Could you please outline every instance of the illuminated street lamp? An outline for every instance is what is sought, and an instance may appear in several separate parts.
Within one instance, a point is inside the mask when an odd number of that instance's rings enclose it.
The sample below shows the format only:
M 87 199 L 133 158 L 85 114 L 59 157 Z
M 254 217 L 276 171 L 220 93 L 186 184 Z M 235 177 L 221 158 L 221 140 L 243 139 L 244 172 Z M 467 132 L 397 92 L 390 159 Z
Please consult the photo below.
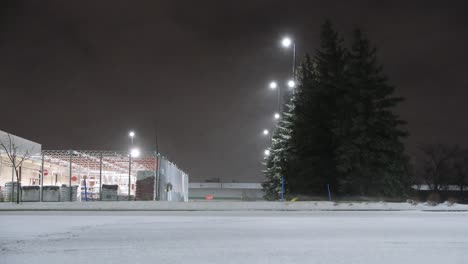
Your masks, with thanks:
M 135 136 L 135 132 L 134 131 L 130 131 L 129 134 L 129 136 L 131 140 L 131 145 L 133 145 L 133 139 Z
M 266 137 L 269 133 L 270 132 L 266 129 L 265 130 L 264 128 L 263 133 Z
M 270 156 L 270 150 L 268 149 L 267 148 L 264 152 L 265 157 L 266 156 Z
M 288 47 L 292 44 L 292 40 L 288 37 L 286 37 L 282 39 L 282 43 L 283 47 L 289 48 Z
M 137 148 L 133 148 L 132 150 L 131 148 L 130 155 L 132 158 L 136 158 L 140 156 L 140 150 Z
M 140 150 L 137 148 L 131 148 L 129 152 L 129 160 L 128 183 L 128 199 L 130 202 L 131 198 L 131 185 L 132 167 L 132 158 L 138 158 L 140 155 Z
M 277 107 L 278 111 L 280 111 L 281 97 L 281 89 L 278 85 L 276 81 L 271 81 L 269 87 L 273 90 L 277 90 Z
M 133 140 L 135 136 L 135 132 L 134 131 L 130 131 L 128 135 L 129 135 L 131 141 L 131 145 L 129 151 L 129 160 L 128 169 L 129 167 L 128 176 L 128 198 L 129 202 L 131 200 L 130 196 L 131 192 L 131 184 L 132 158 L 135 157 L 135 158 L 139 156 L 140 154 L 140 153 L 139 149 L 135 148 L 131 148 L 133 147 Z
M 288 87 L 290 88 L 294 88 L 295 87 L 295 83 L 294 80 L 289 80 L 287 83 Z
M 273 90 L 277 88 L 277 83 L 274 81 L 272 81 L 272 83 L 271 81 L 269 85 L 270 89 L 272 89 Z
M 275 113 L 274 116 L 275 119 L 279 119 L 280 118 L 280 114 L 279 113 Z
M 295 79 L 295 73 L 296 55 L 296 47 L 295 43 L 291 38 L 287 37 L 286 37 L 282 39 L 281 43 L 284 48 L 288 48 L 292 46 L 293 52 L 293 65 L 292 69 L 293 79 Z

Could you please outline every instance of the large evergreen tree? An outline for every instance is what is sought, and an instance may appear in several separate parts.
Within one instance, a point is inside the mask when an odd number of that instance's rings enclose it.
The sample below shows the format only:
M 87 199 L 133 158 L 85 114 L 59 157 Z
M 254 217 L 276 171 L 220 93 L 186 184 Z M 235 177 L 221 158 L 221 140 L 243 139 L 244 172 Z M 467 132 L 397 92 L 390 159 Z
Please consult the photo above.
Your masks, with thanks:
M 265 171 L 266 179 L 262 184 L 264 192 L 264 198 L 267 200 L 279 200 L 282 187 L 281 178 L 283 177 L 285 182 L 288 183 L 287 173 L 291 149 L 291 145 L 290 141 L 291 137 L 291 126 L 292 110 L 294 106 L 294 96 L 286 95 L 285 97 L 286 103 L 283 108 L 280 120 L 278 122 L 272 137 L 272 144 L 270 148 L 270 155 L 266 157 L 266 169 Z M 288 189 L 286 183 L 285 185 L 285 194 Z
M 369 41 L 365 38 L 360 30 L 355 30 L 353 42 L 347 61 L 348 88 L 346 92 L 350 101 L 345 109 L 350 117 L 341 129 L 339 136 L 340 144 L 336 152 L 341 187 L 341 191 L 347 194 L 392 196 L 404 194 L 409 186 L 410 180 L 408 173 L 408 160 L 402 139 L 408 135 L 403 129 L 404 123 L 395 112 L 395 108 L 404 98 L 394 96 L 394 87 L 388 84 L 388 79 L 382 74 L 382 67 L 377 63 L 376 49 L 371 46 Z
M 288 184 L 291 191 L 298 194 L 312 194 L 325 195 L 327 183 L 333 189 L 337 189 L 338 179 L 337 167 L 335 157 L 335 151 L 338 143 L 334 134 L 335 128 L 341 124 L 343 112 L 340 106 L 344 103 L 343 92 L 346 87 L 345 69 L 346 65 L 346 53 L 343 47 L 343 41 L 333 29 L 331 24 L 328 20 L 322 27 L 321 36 L 321 44 L 316 56 L 312 60 L 307 56 L 299 71 L 292 130 L 292 144 L 294 150 Z
M 272 138 L 271 154 L 266 161 L 266 180 L 263 185 L 266 199 L 277 200 L 281 189 L 281 176 L 286 179 L 288 190 L 291 194 L 325 195 L 328 183 L 333 191 L 344 195 L 362 195 L 401 196 L 407 191 L 410 184 L 408 173 L 408 158 L 405 154 L 402 140 L 408 135 L 403 128 L 405 124 L 395 112 L 395 107 L 404 99 L 394 96 L 394 87 L 389 85 L 376 58 L 376 51 L 358 29 L 355 33 L 351 49 L 348 51 L 328 20 L 321 28 L 320 47 L 313 58 L 308 55 L 298 69 L 296 90 L 294 94 L 287 102 L 282 117 Z

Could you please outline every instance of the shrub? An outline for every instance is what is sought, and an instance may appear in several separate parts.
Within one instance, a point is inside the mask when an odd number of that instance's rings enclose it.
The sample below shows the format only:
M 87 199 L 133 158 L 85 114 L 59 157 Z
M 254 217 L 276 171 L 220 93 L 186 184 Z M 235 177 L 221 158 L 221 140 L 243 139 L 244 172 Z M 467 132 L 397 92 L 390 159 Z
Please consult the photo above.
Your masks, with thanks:
M 434 192 L 430 194 L 429 195 L 427 198 L 427 202 L 431 205 L 435 205 L 439 203 L 440 203 L 440 199 L 441 199 L 439 194 Z
M 451 206 L 459 201 L 458 200 L 458 199 L 453 197 L 449 197 L 446 201 L 449 206 Z

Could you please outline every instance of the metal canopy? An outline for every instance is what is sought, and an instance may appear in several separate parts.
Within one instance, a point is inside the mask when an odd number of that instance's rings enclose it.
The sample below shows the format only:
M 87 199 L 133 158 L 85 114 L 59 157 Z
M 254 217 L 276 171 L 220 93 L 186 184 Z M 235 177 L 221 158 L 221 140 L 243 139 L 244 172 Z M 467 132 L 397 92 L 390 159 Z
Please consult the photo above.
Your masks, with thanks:
M 44 156 L 44 161 L 58 166 L 69 167 L 70 163 L 70 151 L 71 153 L 71 162 L 73 170 L 88 169 L 95 170 L 99 170 L 101 158 L 102 156 L 102 171 L 111 171 L 121 173 L 128 173 L 129 155 L 127 151 L 110 151 L 88 150 L 43 150 L 42 153 Z M 131 159 L 132 167 L 132 172 L 142 170 L 149 170 L 153 171 L 157 169 L 157 156 L 155 152 L 145 151 L 146 152 L 141 152 L 139 157 L 134 157 Z

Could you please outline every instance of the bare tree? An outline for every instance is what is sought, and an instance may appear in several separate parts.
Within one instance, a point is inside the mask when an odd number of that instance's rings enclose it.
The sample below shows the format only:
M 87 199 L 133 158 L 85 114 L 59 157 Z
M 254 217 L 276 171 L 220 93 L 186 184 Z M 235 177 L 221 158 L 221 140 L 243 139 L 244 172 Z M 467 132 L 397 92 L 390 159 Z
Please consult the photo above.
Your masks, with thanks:
M 3 149 L 11 163 L 14 170 L 16 176 L 17 188 L 17 203 L 19 203 L 20 197 L 20 188 L 21 176 L 20 169 L 24 161 L 29 159 L 32 154 L 32 150 L 26 150 L 20 151 L 18 144 L 17 146 L 9 133 L 7 133 L 7 143 L 0 139 L 0 147 Z
M 452 179 L 453 183 L 457 185 L 459 189 L 460 199 L 464 199 L 463 193 L 465 188 L 468 186 L 468 150 L 464 149 L 456 159 L 454 163 L 454 172 L 453 177 Z
M 454 172 L 454 162 L 456 158 L 460 156 L 461 151 L 458 146 L 451 146 L 440 144 L 431 144 L 422 146 L 421 149 L 424 155 L 424 158 L 422 162 L 422 170 L 421 177 L 425 182 L 428 186 L 431 191 L 438 192 L 448 185 L 453 178 Z

